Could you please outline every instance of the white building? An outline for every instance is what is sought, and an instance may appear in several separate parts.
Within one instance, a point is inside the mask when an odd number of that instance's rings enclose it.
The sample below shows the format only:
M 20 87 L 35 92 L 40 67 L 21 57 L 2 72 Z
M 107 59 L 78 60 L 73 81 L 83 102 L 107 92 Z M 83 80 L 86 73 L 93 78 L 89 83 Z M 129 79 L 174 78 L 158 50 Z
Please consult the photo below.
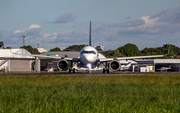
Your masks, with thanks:
M 37 50 L 41 53 L 47 52 L 48 51 L 43 48 L 37 48 Z
M 5 71 L 31 71 L 31 67 L 32 67 L 31 65 L 32 61 L 34 58 L 30 56 L 26 55 L 29 54 L 30 54 L 27 50 L 23 49 L 0 49 L 0 70 L 5 69 Z M 16 55 L 18 54 L 24 54 L 25 55 Z M 16 53 L 17 53 L 17 54 L 13 54 Z

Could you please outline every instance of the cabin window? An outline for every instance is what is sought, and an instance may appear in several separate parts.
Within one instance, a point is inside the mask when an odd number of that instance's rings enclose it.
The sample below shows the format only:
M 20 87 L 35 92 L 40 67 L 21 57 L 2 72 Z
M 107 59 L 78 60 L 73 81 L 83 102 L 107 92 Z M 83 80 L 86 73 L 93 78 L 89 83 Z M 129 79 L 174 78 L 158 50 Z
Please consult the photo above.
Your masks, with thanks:
M 96 54 L 96 52 L 94 51 L 82 51 L 81 54 L 85 54 L 83 53 L 88 54 L 92 54 L 90 53 Z

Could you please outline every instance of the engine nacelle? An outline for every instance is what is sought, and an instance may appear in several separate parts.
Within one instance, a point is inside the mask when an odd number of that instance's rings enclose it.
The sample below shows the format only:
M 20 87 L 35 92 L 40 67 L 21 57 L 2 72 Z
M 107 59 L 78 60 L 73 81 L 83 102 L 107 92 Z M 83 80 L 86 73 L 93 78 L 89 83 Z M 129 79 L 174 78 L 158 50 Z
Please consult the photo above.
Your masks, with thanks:
M 58 61 L 57 66 L 59 69 L 59 70 L 63 70 L 64 71 L 68 69 L 69 64 L 66 60 L 62 59 Z
M 114 60 L 110 62 L 109 65 L 110 70 L 114 71 L 118 71 L 119 70 L 121 66 L 119 61 L 115 60 Z

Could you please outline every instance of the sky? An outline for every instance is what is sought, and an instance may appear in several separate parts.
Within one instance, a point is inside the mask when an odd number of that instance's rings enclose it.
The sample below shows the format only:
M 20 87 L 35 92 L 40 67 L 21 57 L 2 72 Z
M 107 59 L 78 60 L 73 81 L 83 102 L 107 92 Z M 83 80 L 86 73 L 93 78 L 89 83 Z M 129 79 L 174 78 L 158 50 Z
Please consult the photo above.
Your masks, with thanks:
M 92 45 L 96 46 L 100 44 L 104 46 L 104 50 L 113 50 L 125 45 L 125 44 L 130 43 L 134 44 L 141 50 L 147 47 L 161 47 L 165 44 L 172 44 L 176 46 L 180 47 L 180 0 L 112 0 L 0 0 L 0 41 L 3 41 L 5 47 L 19 48 L 19 47 L 23 46 L 22 34 L 26 35 L 25 40 L 25 45 L 30 45 L 34 48 L 36 48 L 39 42 L 40 47 L 44 48 L 48 51 L 53 48 L 58 47 L 62 50 L 69 46 L 73 45 L 88 44 L 89 34 L 89 24 L 91 20 L 92 26 Z

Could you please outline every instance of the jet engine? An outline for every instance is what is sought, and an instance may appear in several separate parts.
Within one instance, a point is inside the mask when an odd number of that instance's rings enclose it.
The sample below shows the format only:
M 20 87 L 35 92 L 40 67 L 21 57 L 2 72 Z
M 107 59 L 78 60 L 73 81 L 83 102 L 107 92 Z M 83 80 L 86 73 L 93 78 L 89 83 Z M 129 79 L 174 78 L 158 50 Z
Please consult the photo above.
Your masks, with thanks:
M 119 61 L 115 60 L 114 60 L 110 62 L 109 65 L 110 70 L 114 71 L 118 71 L 119 70 L 121 66 Z
M 69 65 L 67 61 L 63 59 L 62 59 L 58 61 L 57 66 L 59 69 L 64 71 L 67 70 Z

